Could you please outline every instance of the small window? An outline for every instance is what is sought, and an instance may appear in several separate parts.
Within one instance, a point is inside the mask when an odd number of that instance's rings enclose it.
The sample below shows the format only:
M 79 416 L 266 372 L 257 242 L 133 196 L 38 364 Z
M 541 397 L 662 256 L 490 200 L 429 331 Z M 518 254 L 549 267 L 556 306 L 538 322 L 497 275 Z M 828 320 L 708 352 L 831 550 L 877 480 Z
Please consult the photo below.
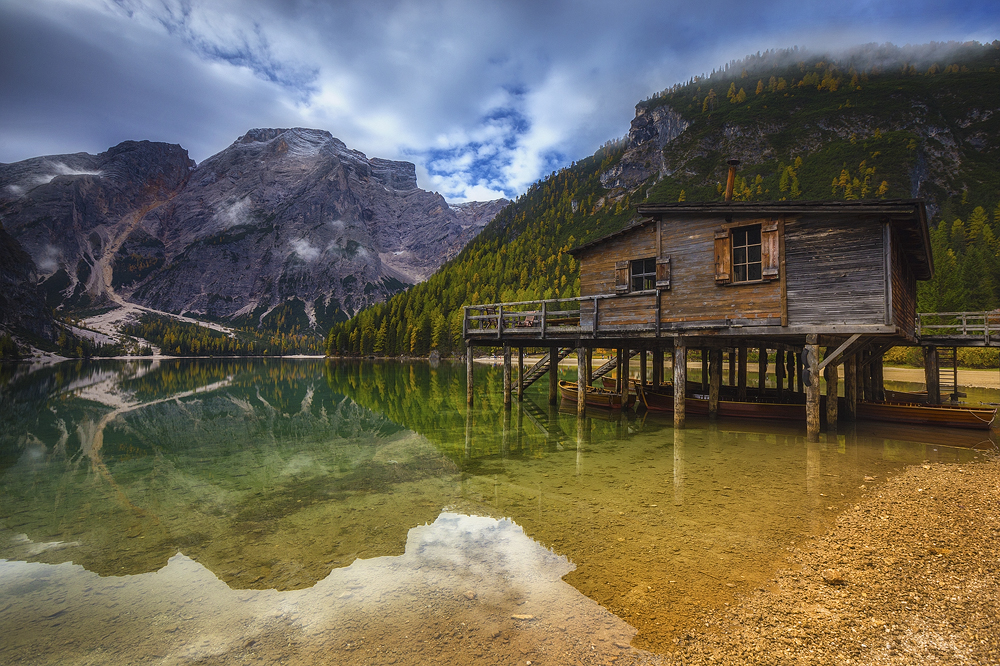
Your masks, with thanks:
M 760 224 L 751 226 L 732 229 L 732 259 L 733 281 L 738 282 L 757 281 L 762 279 L 762 261 L 761 228 Z
M 630 270 L 631 280 L 630 284 L 632 292 L 656 289 L 656 262 L 655 258 L 632 260 L 630 263 Z

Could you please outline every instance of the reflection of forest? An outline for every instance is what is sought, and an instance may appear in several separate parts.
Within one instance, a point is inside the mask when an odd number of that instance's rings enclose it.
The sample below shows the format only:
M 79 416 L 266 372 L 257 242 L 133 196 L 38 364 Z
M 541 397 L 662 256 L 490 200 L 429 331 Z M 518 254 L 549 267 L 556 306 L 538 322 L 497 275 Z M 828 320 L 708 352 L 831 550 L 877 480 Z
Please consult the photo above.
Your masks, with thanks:
M 171 360 L 137 373 L 134 367 L 115 363 L 72 366 L 38 376 L 39 384 L 5 385 L 5 408 L 20 414 L 15 433 L 8 432 L 0 442 L 5 462 L 0 508 L 9 539 L 0 538 L 0 556 L 56 562 L 70 559 L 104 575 L 155 570 L 179 550 L 207 565 L 233 587 L 302 588 L 357 558 L 400 553 L 410 527 L 433 519 L 452 496 L 448 480 L 456 468 L 424 440 L 327 388 L 318 362 Z M 36 544 L 77 542 L 75 547 L 39 551 Z M 429 478 L 432 492 L 422 498 Z

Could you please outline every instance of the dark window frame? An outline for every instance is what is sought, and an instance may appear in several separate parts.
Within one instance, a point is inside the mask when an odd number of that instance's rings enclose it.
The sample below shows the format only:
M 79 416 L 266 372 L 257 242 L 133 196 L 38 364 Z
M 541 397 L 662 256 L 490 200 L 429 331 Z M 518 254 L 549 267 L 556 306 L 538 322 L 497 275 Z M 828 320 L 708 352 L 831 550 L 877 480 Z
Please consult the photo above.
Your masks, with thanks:
M 762 282 L 763 278 L 763 258 L 762 225 L 757 224 L 735 227 L 730 229 L 732 263 L 731 268 L 731 283 L 736 284 Z
M 633 293 L 647 291 L 652 291 L 656 289 L 657 275 L 657 261 L 655 257 L 647 257 L 649 258 L 634 259 L 629 261 L 629 292 Z

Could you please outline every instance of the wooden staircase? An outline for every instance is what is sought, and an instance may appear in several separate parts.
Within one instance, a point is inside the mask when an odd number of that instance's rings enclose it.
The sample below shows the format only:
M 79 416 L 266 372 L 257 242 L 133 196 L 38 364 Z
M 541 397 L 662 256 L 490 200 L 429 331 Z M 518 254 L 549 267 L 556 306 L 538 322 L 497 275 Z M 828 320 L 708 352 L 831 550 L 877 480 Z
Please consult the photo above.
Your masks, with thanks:
M 523 385 L 525 389 L 542 377 L 550 370 L 550 353 L 546 353 L 543 357 L 530 368 L 525 374 L 523 381 Z M 560 348 L 558 352 L 556 363 L 562 360 L 575 351 L 571 346 L 564 348 Z
M 590 381 L 592 382 L 597 379 L 602 377 L 618 366 L 617 355 L 615 357 L 609 360 L 597 369 L 593 371 Z M 629 350 L 629 355 L 626 363 L 641 352 L 639 350 Z
M 938 358 L 939 388 L 942 399 L 947 399 L 955 403 L 961 395 L 958 390 L 957 369 L 957 347 L 938 347 Z

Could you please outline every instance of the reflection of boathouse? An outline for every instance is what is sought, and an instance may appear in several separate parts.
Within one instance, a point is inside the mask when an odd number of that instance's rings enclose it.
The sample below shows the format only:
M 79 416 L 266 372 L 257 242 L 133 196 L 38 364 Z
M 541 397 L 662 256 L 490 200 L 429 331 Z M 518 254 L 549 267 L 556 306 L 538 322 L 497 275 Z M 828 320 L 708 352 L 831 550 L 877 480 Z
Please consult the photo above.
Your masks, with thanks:
M 673 354 L 673 386 L 688 386 L 685 360 L 690 349 L 702 351 L 702 392 L 708 396 L 710 414 L 717 414 L 720 391 L 742 401 L 805 402 L 809 435 L 819 433 L 821 397 L 819 375 L 825 373 L 829 395 L 836 395 L 843 365 L 845 418 L 854 419 L 859 401 L 882 401 L 881 357 L 890 346 L 921 344 L 916 307 L 916 282 L 931 278 L 933 270 L 925 208 L 921 200 L 676 203 L 638 206 L 642 221 L 571 251 L 580 263 L 580 298 L 470 306 L 465 309 L 465 332 L 471 360 L 473 346 L 503 346 L 508 370 L 511 348 L 547 348 L 550 352 L 534 367 L 519 373 L 519 384 L 532 382 L 551 369 L 550 358 L 563 358 L 577 350 L 580 373 L 592 382 L 633 356 L 640 355 L 641 386 L 661 387 L 665 352 Z M 767 389 L 747 388 L 748 352 L 760 358 L 754 368 L 762 388 L 769 361 L 773 366 L 778 386 Z M 939 402 L 937 348 L 928 346 L 929 403 Z M 591 357 L 594 348 L 616 349 L 616 358 L 598 369 L 592 368 Z M 675 423 L 682 426 L 685 416 L 684 392 L 676 391 L 673 408 Z M 827 401 L 827 420 L 837 422 L 838 400 Z M 578 407 L 585 410 L 585 386 L 580 386 Z M 550 400 L 555 398 L 555 374 L 550 372 Z M 728 377 L 723 377 L 723 358 L 728 357 Z M 613 390 L 624 391 L 620 378 Z

